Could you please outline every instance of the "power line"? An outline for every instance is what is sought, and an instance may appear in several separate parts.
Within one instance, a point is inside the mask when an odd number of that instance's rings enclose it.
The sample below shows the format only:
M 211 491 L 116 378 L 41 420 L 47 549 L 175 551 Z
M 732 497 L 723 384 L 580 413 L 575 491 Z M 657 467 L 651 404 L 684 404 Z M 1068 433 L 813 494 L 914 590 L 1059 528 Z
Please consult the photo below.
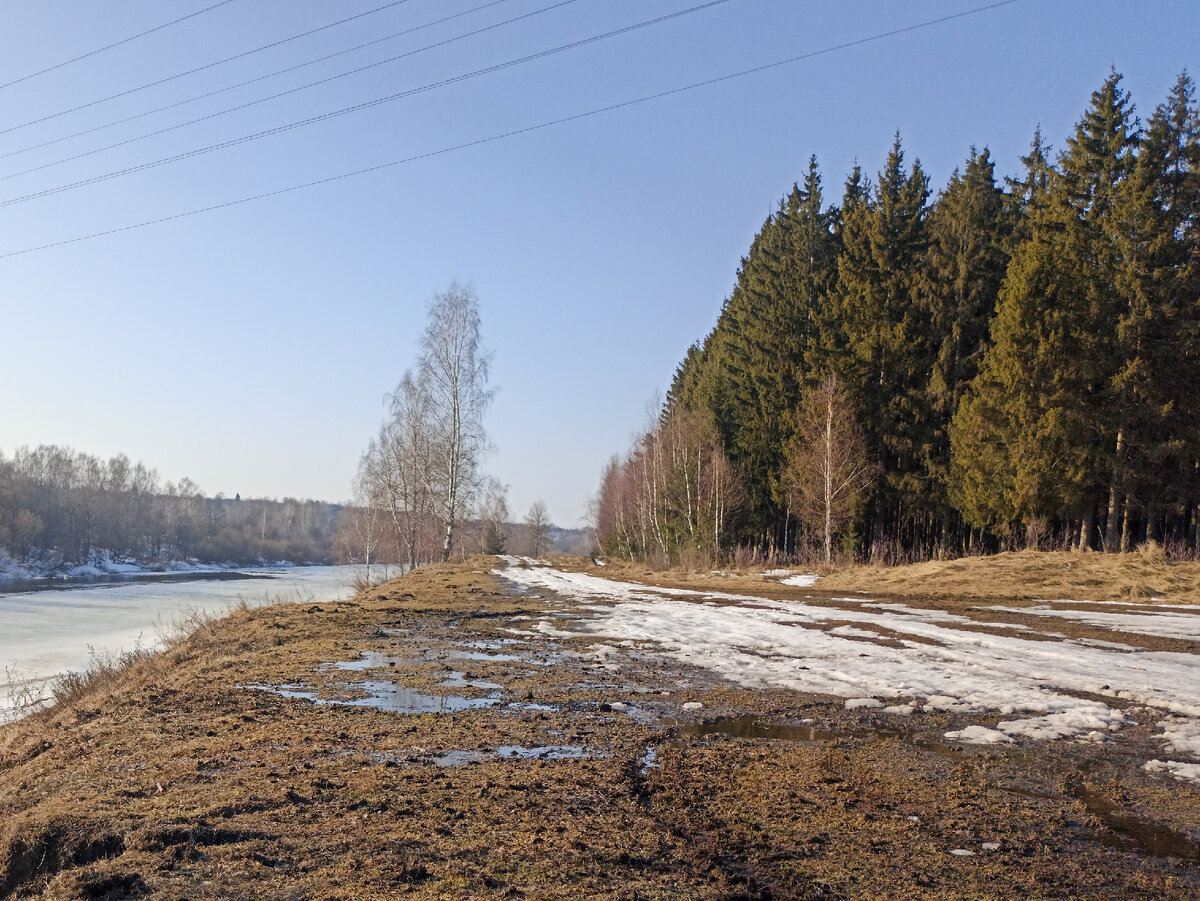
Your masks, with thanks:
M 67 109 L 0 130 L 0 134 L 5 134 L 126 96 L 194 74 L 261 52 L 400 5 L 409 0 L 394 0 L 383 5 L 267 44 L 169 76 Z
M 407 29 L 393 33 L 338 51 L 221 88 L 209 91 L 129 116 L 53 139 L 1 154 L 0 160 L 49 146 L 182 106 L 259 82 L 325 61 L 472 14 L 512 0 L 491 0 L 482 5 Z
M 709 0 L 699 5 L 525 56 L 417 87 L 236 138 L 66 184 L 10 198 L 0 202 L 0 208 L 30 201 L 167 165 L 337 118 L 405 98 L 428 92 L 602 41 L 727 3 L 732 0 Z
M 414 49 L 398 55 L 264 97 L 180 123 L 105 146 L 23 170 L 0 176 L 0 182 L 94 155 L 194 125 L 325 84 L 434 49 L 440 48 L 574 3 L 579 0 L 560 0 L 560 2 L 481 28 Z M 406 33 L 416 31 L 467 14 L 459 14 L 409 29 Z
M 201 15 L 226 5 L 235 0 L 223 0 L 205 8 L 139 33 L 37 71 L 0 85 L 1 90 L 91 57 Z
M 564 117 L 372 166 L 224 202 L 54 242 L 0 254 L 0 260 L 43 251 L 179 220 L 332 183 L 488 144 L 647 103 L 790 65 L 800 62 L 1014 4 L 1022 0 L 1001 0 L 994 3 L 895 29 L 788 58 Z

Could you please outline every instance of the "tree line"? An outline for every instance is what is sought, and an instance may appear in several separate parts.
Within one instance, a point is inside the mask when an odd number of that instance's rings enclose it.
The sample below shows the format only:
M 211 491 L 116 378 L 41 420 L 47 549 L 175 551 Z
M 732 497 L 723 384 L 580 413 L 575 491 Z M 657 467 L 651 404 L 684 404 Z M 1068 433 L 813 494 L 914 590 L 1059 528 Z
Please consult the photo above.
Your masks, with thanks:
M 191 479 L 163 484 L 157 472 L 122 455 L 106 460 L 64 447 L 19 448 L 10 458 L 0 454 L 0 550 L 23 564 L 37 563 L 48 569 L 71 567 L 104 558 L 146 565 L 163 565 L 178 561 L 248 564 L 260 561 L 328 562 L 341 506 L 309 500 L 277 500 L 206 497 Z
M 934 200 L 919 160 L 907 167 L 899 135 L 875 181 L 856 166 L 844 182 L 840 204 L 827 204 L 816 158 L 755 236 L 713 330 L 683 357 L 657 420 L 604 472 L 594 514 L 605 552 L 673 560 L 727 556 L 736 548 L 765 557 L 844 553 L 880 561 L 916 560 L 1003 548 L 1069 546 L 1117 551 L 1151 538 L 1192 554 L 1200 550 L 1200 132 L 1193 82 L 1185 73 L 1143 125 L 1115 71 L 1092 96 L 1089 107 L 1057 155 L 1037 130 L 1018 176 L 999 181 L 988 149 L 974 149 Z

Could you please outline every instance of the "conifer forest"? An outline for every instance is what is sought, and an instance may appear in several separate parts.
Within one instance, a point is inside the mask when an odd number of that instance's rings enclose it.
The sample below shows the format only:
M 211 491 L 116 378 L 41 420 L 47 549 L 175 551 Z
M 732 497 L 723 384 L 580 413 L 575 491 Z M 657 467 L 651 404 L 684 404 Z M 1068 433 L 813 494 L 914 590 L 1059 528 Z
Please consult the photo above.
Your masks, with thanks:
M 829 198 L 815 157 L 754 238 L 714 327 L 680 362 L 657 421 L 604 471 L 594 513 L 601 550 L 613 555 L 701 563 L 748 555 L 762 559 L 820 559 L 834 556 L 900 562 L 1024 547 L 1124 550 L 1153 539 L 1181 557 L 1200 550 L 1200 128 L 1193 81 L 1185 74 L 1144 121 L 1115 71 L 1103 82 L 1060 149 L 1036 130 L 1018 175 L 1000 178 L 987 148 L 973 148 L 936 197 L 918 159 L 908 163 L 898 135 L 876 178 L 855 167 L 835 201 Z

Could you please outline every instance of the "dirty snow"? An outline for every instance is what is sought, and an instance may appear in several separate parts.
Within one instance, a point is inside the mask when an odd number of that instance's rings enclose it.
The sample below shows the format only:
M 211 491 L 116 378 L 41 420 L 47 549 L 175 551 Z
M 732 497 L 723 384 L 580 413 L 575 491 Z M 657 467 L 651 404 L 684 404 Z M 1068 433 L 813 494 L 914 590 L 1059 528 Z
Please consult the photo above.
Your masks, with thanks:
M 855 609 L 828 608 L 819 601 L 781 601 L 723 592 L 660 588 L 540 567 L 509 567 L 497 573 L 523 587 L 546 589 L 581 599 L 591 616 L 569 624 L 575 635 L 641 643 L 686 664 L 702 667 L 746 688 L 782 688 L 841 696 L 853 703 L 868 698 L 890 703 L 887 710 L 901 713 L 901 709 L 1001 715 L 994 729 L 974 725 L 950 734 L 955 740 L 1005 742 L 1015 739 L 1095 739 L 1116 731 L 1129 721 L 1122 708 L 1140 703 L 1170 717 L 1162 737 L 1174 751 L 1200 756 L 1200 655 L 1143 649 L 1120 643 L 1120 630 L 1168 624 L 1155 613 L 1098 614 L 1097 626 L 1113 632 L 1113 642 L 1080 641 L 1064 637 L 1051 641 L 1022 637 L 1025 627 L 990 622 L 986 608 L 972 616 L 854 597 Z M 824 630 L 822 624 L 849 621 L 855 625 Z M 868 636 L 892 639 L 886 644 L 860 640 Z M 966 630 L 984 625 L 999 632 Z
M 1179 762 L 1170 760 L 1165 761 L 1156 759 L 1150 761 L 1142 768 L 1149 772 L 1167 773 L 1177 778 L 1200 782 L 1200 764 Z
M 1153 610 L 1140 613 L 1115 613 L 1089 610 L 1057 609 L 1044 605 L 1025 607 L 991 606 L 977 609 L 1023 614 L 1034 616 L 1058 618 L 1109 630 L 1160 637 L 1200 640 L 1200 612 L 1161 611 Z
M 1172 751 L 1182 754 L 1188 754 L 1200 760 L 1200 721 L 1172 717 L 1158 723 L 1164 730 L 1163 737 Z
M 944 734 L 946 738 L 957 741 L 980 744 L 1008 743 L 1012 741 L 1011 737 L 1003 732 L 978 725 L 971 725 L 961 730 L 949 731 Z
M 790 576 L 781 580 L 781 584 L 798 587 L 810 587 L 816 583 L 819 577 L 812 573 Z

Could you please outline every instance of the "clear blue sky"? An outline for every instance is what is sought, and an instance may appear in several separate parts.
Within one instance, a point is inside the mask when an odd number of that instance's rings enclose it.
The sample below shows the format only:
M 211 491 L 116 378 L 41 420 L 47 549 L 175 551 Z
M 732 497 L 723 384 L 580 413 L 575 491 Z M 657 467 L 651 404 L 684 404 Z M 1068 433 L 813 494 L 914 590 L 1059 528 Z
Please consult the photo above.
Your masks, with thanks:
M 878 171 L 896 130 L 939 187 L 973 144 L 990 147 L 1002 173 L 1013 173 L 1036 125 L 1059 147 L 1112 65 L 1122 72 L 1143 117 L 1163 98 L 1181 69 L 1200 75 L 1200 5 L 1194 1 L 1022 0 L 1011 5 L 643 105 L 274 198 L 0 261 L 0 449 L 56 442 L 105 456 L 122 452 L 155 466 L 166 480 L 190 475 L 209 493 L 345 499 L 360 453 L 381 419 L 383 397 L 412 363 L 428 297 L 455 278 L 476 286 L 499 393 L 488 423 L 496 449 L 487 468 L 509 486 L 514 515 L 542 497 L 558 525 L 577 525 L 607 457 L 625 448 L 689 344 L 711 329 L 751 237 L 815 152 L 832 201 L 853 162 Z M 162 113 L 34 150 L 17 151 L 476 7 L 487 0 L 415 0 L 209 70 L 26 127 L 15 126 L 384 5 L 386 0 L 234 0 L 190 20 L 1 89 L 0 182 L 1 202 L 409 89 L 696 5 L 700 0 L 579 0 L 507 26 L 285 98 L 26 175 L 5 176 L 160 129 L 551 5 L 555 0 L 508 0 L 438 26 Z M 984 2 L 733 0 L 670 22 L 302 129 L 0 210 L 0 254 L 56 242 L 444 148 L 971 9 Z M 9 5 L 0 38 L 1 84 L 208 7 L 217 0 L 54 0 Z

